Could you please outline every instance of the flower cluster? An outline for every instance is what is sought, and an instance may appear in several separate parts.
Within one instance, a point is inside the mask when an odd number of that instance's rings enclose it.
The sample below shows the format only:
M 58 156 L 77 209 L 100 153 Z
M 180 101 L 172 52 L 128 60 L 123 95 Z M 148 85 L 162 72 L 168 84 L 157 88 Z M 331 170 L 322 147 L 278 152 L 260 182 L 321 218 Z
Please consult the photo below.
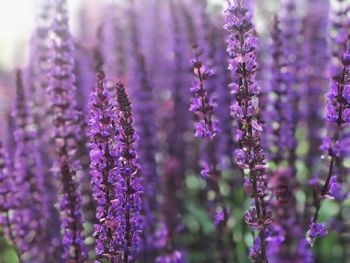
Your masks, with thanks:
M 255 82 L 255 73 L 257 68 L 255 51 L 257 43 L 257 39 L 253 31 L 254 30 L 250 15 L 247 9 L 243 6 L 242 1 L 238 1 L 234 4 L 230 4 L 226 12 L 226 21 L 225 28 L 229 34 L 227 42 L 229 58 L 230 63 L 229 68 L 232 74 L 234 81 L 231 85 L 232 91 L 236 100 L 231 107 L 232 113 L 238 122 L 239 129 L 237 131 L 237 135 L 239 148 L 235 150 L 234 154 L 237 165 L 243 169 L 248 170 L 249 182 L 249 193 L 253 199 L 253 205 L 246 214 L 246 222 L 254 228 L 258 228 L 259 234 L 254 245 L 253 251 L 251 255 L 255 262 L 267 262 L 266 251 L 266 229 L 271 222 L 271 213 L 266 205 L 264 198 L 267 193 L 266 189 L 265 160 L 260 142 L 261 138 L 262 126 L 257 96 L 259 92 L 258 86 Z
M 135 145 L 136 137 L 133 125 L 133 120 L 130 101 L 124 86 L 121 82 L 116 83 L 117 117 L 116 123 L 118 130 L 117 140 L 119 156 L 117 167 L 117 172 L 116 197 L 115 204 L 118 217 L 117 235 L 119 235 L 119 244 L 123 250 L 123 256 L 124 262 L 129 262 L 128 260 L 135 252 L 140 241 L 140 237 L 143 226 L 143 220 L 141 215 L 142 203 L 142 199 L 141 201 L 143 191 L 142 182 L 138 169 L 136 153 L 134 143 Z
M 34 260 L 42 262 L 44 258 L 42 247 L 46 239 L 45 224 L 49 217 L 46 205 L 43 173 L 42 169 L 42 165 L 39 153 L 34 150 L 37 148 L 35 137 L 35 132 L 31 128 L 32 121 L 30 113 L 28 109 L 26 94 L 23 84 L 22 77 L 22 70 L 17 70 L 17 95 L 14 107 L 13 116 L 16 124 L 15 137 L 16 146 L 14 156 L 14 183 L 15 189 L 24 189 L 21 191 L 17 190 L 14 198 L 19 205 L 13 212 L 14 233 L 19 251 L 23 254 L 23 258 L 27 260 Z
M 205 82 L 212 76 L 212 72 L 205 67 L 200 59 L 201 52 L 196 44 L 194 47 L 195 58 L 191 60 L 193 70 L 196 76 L 196 80 L 191 88 L 192 102 L 190 109 L 194 114 L 197 119 L 196 130 L 194 136 L 201 139 L 200 144 L 200 162 L 201 168 L 200 175 L 207 181 L 207 196 L 209 203 L 209 212 L 215 225 L 218 227 L 218 235 L 222 237 L 227 233 L 226 225 L 228 218 L 228 214 L 229 210 L 224 203 L 222 194 L 220 192 L 220 185 L 219 183 L 222 178 L 222 172 L 219 168 L 219 163 L 216 146 L 217 122 L 214 118 L 214 105 L 212 97 L 209 96 Z M 225 250 L 222 247 L 221 242 L 216 242 L 216 248 L 220 253 L 220 260 L 224 262 L 227 257 Z M 209 196 L 209 192 L 213 193 L 211 198 Z
M 114 205 L 116 202 L 116 197 L 117 169 L 118 158 L 119 154 L 116 147 L 116 142 L 117 130 L 114 125 L 115 115 L 111 101 L 110 95 L 104 86 L 104 82 L 105 74 L 102 72 L 97 74 L 97 78 L 96 91 L 92 94 L 91 103 L 91 114 L 89 123 L 90 129 L 90 158 L 91 162 L 90 167 L 91 181 L 93 197 L 97 204 L 96 215 L 99 223 L 94 225 L 95 230 L 94 235 L 96 239 L 96 254 L 98 258 L 105 258 L 113 262 L 119 257 L 118 253 L 119 249 L 117 245 L 119 240 L 116 230 L 118 224 L 117 219 L 116 209 Z
M 335 124 L 333 138 L 326 137 L 322 146 L 322 149 L 326 150 L 330 158 L 329 168 L 327 177 L 319 193 L 320 194 L 315 201 L 315 206 L 316 208 L 309 231 L 310 238 L 313 239 L 318 236 L 325 236 L 326 232 L 324 224 L 319 224 L 317 223 L 319 211 L 321 204 L 321 198 L 328 197 L 340 199 L 344 197 L 341 192 L 341 187 L 338 182 L 337 177 L 334 173 L 334 168 L 343 150 L 339 143 L 342 128 L 344 124 L 349 123 L 348 116 L 350 112 L 349 104 L 346 97 L 346 88 L 350 82 L 349 72 L 350 58 L 349 48 L 347 48 L 344 53 L 341 61 L 343 68 L 340 74 L 333 76 L 333 81 L 328 94 L 328 99 L 326 117 L 329 122 Z
M 74 65 L 74 43 L 69 31 L 67 9 L 65 0 L 55 0 L 54 5 L 55 16 L 51 27 L 52 39 L 52 43 L 50 57 L 49 91 L 50 107 L 53 116 L 54 136 L 57 158 L 54 164 L 53 171 L 58 175 L 61 185 L 61 198 L 59 207 L 61 212 L 61 223 L 64 235 L 63 238 L 63 243 L 65 251 L 64 257 L 69 261 L 76 262 L 86 262 L 87 254 L 86 248 L 84 243 L 83 228 L 82 222 L 83 220 L 80 210 L 81 206 L 81 198 L 77 188 L 76 179 L 76 174 L 79 168 L 79 161 L 75 159 L 76 138 L 79 131 L 76 124 L 78 120 L 78 116 L 75 107 L 75 88 L 74 84 L 75 78 L 73 73 Z
M 195 58 L 191 62 L 194 72 L 197 77 L 197 79 L 191 88 L 191 93 L 193 97 L 191 101 L 190 111 L 194 113 L 197 117 L 198 121 L 195 128 L 195 137 L 200 138 L 210 138 L 214 137 L 217 132 L 216 122 L 213 119 L 214 104 L 212 99 L 208 97 L 208 93 L 204 86 L 204 82 L 210 78 L 214 74 L 209 69 L 205 68 L 199 58 L 202 52 L 198 48 L 197 46 L 194 46 Z

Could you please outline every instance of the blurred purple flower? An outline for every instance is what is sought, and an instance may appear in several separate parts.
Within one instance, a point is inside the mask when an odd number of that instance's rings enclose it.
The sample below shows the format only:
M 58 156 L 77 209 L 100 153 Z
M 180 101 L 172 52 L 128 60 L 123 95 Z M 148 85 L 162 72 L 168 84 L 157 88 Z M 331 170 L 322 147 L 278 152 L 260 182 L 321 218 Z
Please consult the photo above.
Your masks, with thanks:
M 81 199 L 76 180 L 76 175 L 80 166 L 78 161 L 75 156 L 77 144 L 77 139 L 80 134 L 80 127 L 78 127 L 78 115 L 76 110 L 75 77 L 73 73 L 74 67 L 74 43 L 69 30 L 67 5 L 66 0 L 54 0 L 54 18 L 51 27 L 51 41 L 49 64 L 50 62 L 49 81 L 48 91 L 50 102 L 50 110 L 52 114 L 55 147 L 57 156 L 52 170 L 58 177 L 60 181 L 60 199 L 61 225 L 63 232 L 64 250 L 64 259 L 68 261 L 72 260 L 76 262 L 86 262 L 88 256 L 83 233 L 83 218 L 81 214 Z
M 309 234 L 310 238 L 313 239 L 317 237 L 325 237 L 328 233 L 328 232 L 324 224 L 320 224 L 313 222 L 312 222 L 310 227 Z

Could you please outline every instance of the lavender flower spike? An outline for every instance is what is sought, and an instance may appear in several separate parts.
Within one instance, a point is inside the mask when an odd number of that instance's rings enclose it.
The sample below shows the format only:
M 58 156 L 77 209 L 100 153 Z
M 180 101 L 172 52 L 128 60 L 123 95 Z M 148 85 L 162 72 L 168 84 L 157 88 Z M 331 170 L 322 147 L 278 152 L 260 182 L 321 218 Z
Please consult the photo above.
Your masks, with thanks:
M 117 232 L 119 239 L 118 245 L 123 251 L 123 263 L 131 262 L 133 259 L 133 255 L 140 241 L 140 237 L 143 226 L 143 220 L 141 216 L 142 204 L 142 195 L 143 189 L 139 175 L 137 163 L 136 153 L 134 149 L 134 145 L 136 140 L 135 131 L 133 125 L 133 119 L 131 111 L 131 104 L 124 86 L 121 82 L 116 83 L 117 107 L 117 120 L 116 124 L 118 128 L 117 145 L 118 143 L 119 158 L 117 166 L 117 180 L 116 189 L 115 189 L 117 197 L 114 204 L 119 221 L 117 228 Z
M 207 91 L 204 86 L 204 82 L 210 78 L 213 75 L 211 71 L 205 68 L 202 63 L 199 59 L 201 52 L 197 49 L 197 45 L 194 46 L 195 54 L 195 59 L 191 60 L 192 65 L 197 78 L 193 85 L 191 89 L 192 96 L 190 111 L 194 113 L 197 117 L 199 121 L 195 124 L 195 137 L 200 138 L 210 138 L 214 137 L 217 131 L 216 123 L 213 119 L 213 115 L 214 107 L 213 103 L 208 97 Z
M 350 99 L 347 92 L 350 90 L 350 76 L 349 72 L 350 60 L 350 43 L 348 39 L 346 50 L 345 50 L 341 60 L 342 68 L 338 75 L 333 76 L 333 82 L 327 95 L 328 99 L 328 103 L 326 107 L 326 118 L 331 126 L 329 127 L 331 131 L 325 139 L 320 149 L 327 151 L 330 158 L 330 161 L 328 173 L 326 180 L 320 192 L 320 196 L 316 196 L 315 205 L 316 209 L 310 226 L 309 235 L 312 241 L 317 236 L 324 237 L 327 232 L 323 224 L 318 224 L 317 221 L 322 199 L 326 197 L 333 198 L 338 198 L 340 194 L 340 186 L 337 181 L 337 177 L 334 173 L 334 168 L 344 155 L 345 150 L 346 147 L 340 143 L 342 140 L 341 133 L 344 128 L 344 124 L 350 123 Z
M 266 248 L 267 244 L 266 237 L 267 228 L 271 222 L 271 212 L 263 198 L 267 195 L 266 188 L 267 185 L 265 171 L 265 159 L 260 142 L 261 138 L 262 126 L 260 119 L 260 110 L 258 104 L 258 98 L 259 90 L 255 82 L 255 73 L 257 68 L 255 51 L 257 44 L 257 39 L 254 34 L 254 30 L 248 10 L 243 7 L 243 1 L 236 1 L 234 5 L 228 0 L 228 7 L 226 11 L 226 21 L 225 28 L 229 34 L 227 42 L 228 46 L 229 62 L 229 68 L 235 81 L 231 84 L 232 92 L 235 96 L 236 101 L 232 106 L 232 113 L 238 122 L 239 126 L 237 133 L 239 148 L 235 150 L 235 158 L 237 163 L 242 169 L 246 169 L 249 181 L 245 183 L 246 189 L 251 189 L 249 193 L 253 199 L 253 205 L 248 211 L 245 216 L 246 222 L 259 232 L 250 255 L 256 263 L 267 263 Z
M 115 139 L 116 133 L 113 123 L 114 116 L 108 91 L 104 86 L 104 82 L 105 74 L 102 72 L 97 74 L 97 80 L 96 89 L 91 98 L 91 114 L 89 123 L 90 127 L 90 156 L 91 162 L 90 166 L 91 170 L 91 182 L 93 193 L 93 197 L 97 205 L 96 212 L 96 217 L 100 223 L 94 225 L 95 230 L 94 235 L 96 239 L 95 249 L 98 263 L 100 258 L 104 258 L 114 262 L 118 259 L 118 248 L 116 245 L 118 242 L 118 237 L 116 229 L 118 224 L 117 217 L 113 208 L 113 203 L 116 198 L 116 193 L 115 189 L 116 181 L 116 166 L 118 158 L 115 147 L 116 143 Z
M 54 2 L 55 8 L 55 15 L 51 30 L 53 37 L 50 58 L 50 81 L 48 90 L 50 98 L 50 108 L 53 115 L 54 136 L 57 158 L 55 162 L 53 170 L 60 179 L 60 186 L 61 198 L 59 208 L 61 212 L 61 225 L 63 232 L 64 258 L 69 262 L 76 262 L 78 263 L 87 262 L 87 253 L 84 241 L 81 208 L 81 199 L 76 182 L 76 175 L 80 165 L 75 155 L 75 151 L 77 143 L 77 137 L 79 130 L 76 125 L 78 121 L 78 115 L 75 109 L 75 87 L 74 85 L 75 77 L 73 73 L 74 63 L 74 43 L 69 31 L 67 9 L 65 0 L 57 0 Z
M 22 80 L 22 71 L 18 69 L 16 77 L 17 81 L 16 85 L 17 95 L 14 107 L 13 114 L 16 126 L 15 135 L 15 141 L 14 168 L 15 198 L 18 203 L 18 207 L 13 212 L 14 234 L 16 238 L 16 244 L 25 261 L 44 262 L 46 254 L 43 248 L 46 242 L 47 234 L 46 223 L 49 217 L 47 206 L 47 201 L 44 189 L 44 181 L 42 167 L 42 163 L 38 149 L 36 138 L 35 140 L 36 132 L 32 129 L 33 125 L 33 120 L 27 103 L 27 99 Z

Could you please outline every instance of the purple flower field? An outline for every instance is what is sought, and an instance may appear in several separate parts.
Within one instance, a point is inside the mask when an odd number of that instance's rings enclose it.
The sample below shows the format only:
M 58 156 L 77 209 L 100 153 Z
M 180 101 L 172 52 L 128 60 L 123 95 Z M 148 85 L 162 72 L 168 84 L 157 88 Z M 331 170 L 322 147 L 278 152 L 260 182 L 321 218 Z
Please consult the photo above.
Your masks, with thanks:
M 78 34 L 72 32 L 72 15 L 68 0 L 38 1 L 36 23 L 28 42 L 29 60 L 17 60 L 15 69 L 0 69 L 1 126 L 0 131 L 0 263 L 329 263 L 350 263 L 350 0 L 131 0 L 82 3 L 77 24 Z

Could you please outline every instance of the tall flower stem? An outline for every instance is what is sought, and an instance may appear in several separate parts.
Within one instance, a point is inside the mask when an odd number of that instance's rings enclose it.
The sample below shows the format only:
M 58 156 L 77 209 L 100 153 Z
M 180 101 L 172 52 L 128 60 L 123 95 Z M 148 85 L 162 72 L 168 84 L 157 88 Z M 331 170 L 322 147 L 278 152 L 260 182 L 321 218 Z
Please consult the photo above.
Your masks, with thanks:
M 26 89 L 25 89 L 22 77 L 22 71 L 18 70 L 16 76 L 16 101 L 14 106 L 13 115 L 16 127 L 15 134 L 15 141 L 14 170 L 15 196 L 19 206 L 13 210 L 14 233 L 16 237 L 18 248 L 22 251 L 24 260 L 42 262 L 47 255 L 43 247 L 47 240 L 47 230 L 45 227 L 49 216 L 46 197 L 44 187 L 44 180 L 41 156 L 38 150 L 38 145 L 35 137 L 36 133 L 32 131 L 33 121 L 31 110 L 28 106 Z M 47 249 L 52 249 L 49 245 Z
M 54 5 L 55 14 L 52 26 L 52 43 L 50 57 L 49 86 L 48 90 L 50 99 L 50 109 L 53 115 L 54 138 L 56 153 L 56 159 L 53 170 L 57 175 L 60 181 L 60 190 L 61 198 L 59 207 L 61 212 L 61 225 L 63 232 L 64 257 L 66 260 L 80 263 L 87 262 L 87 253 L 84 241 L 83 228 L 83 219 L 81 213 L 81 199 L 76 180 L 76 176 L 77 172 L 80 168 L 80 164 L 75 155 L 75 151 L 77 146 L 77 140 L 80 130 L 77 126 L 78 120 L 78 115 L 76 109 L 75 91 L 76 89 L 74 85 L 75 77 L 73 73 L 74 63 L 74 43 L 69 31 L 67 5 L 66 0 L 55 0 Z
M 226 21 L 225 28 L 229 34 L 227 42 L 230 61 L 229 68 L 235 81 L 231 84 L 232 92 L 235 96 L 236 101 L 232 106 L 232 112 L 238 123 L 237 137 L 239 138 L 239 142 L 238 149 L 235 150 L 235 158 L 238 165 L 247 171 L 248 180 L 245 184 L 253 200 L 254 204 L 248 211 L 245 216 L 246 222 L 258 230 L 258 236 L 254 247 L 251 251 L 251 256 L 256 263 L 263 263 L 268 262 L 266 252 L 266 231 L 271 222 L 271 213 L 265 201 L 267 183 L 265 172 L 266 167 L 264 154 L 261 147 L 261 138 L 262 127 L 258 102 L 258 98 L 259 90 L 255 82 L 256 62 L 255 52 L 257 40 L 253 32 L 253 25 L 247 9 L 243 7 L 243 1 L 237 1 L 234 5 L 229 1 L 229 5 L 226 11 Z
M 119 143 L 119 151 L 118 171 L 119 185 L 117 202 L 118 206 L 119 215 L 121 215 L 118 233 L 122 233 L 122 240 L 121 244 L 123 249 L 123 263 L 134 262 L 134 256 L 140 241 L 140 237 L 143 229 L 143 219 L 141 215 L 142 203 L 142 198 L 141 200 L 143 189 L 140 174 L 136 160 L 136 153 L 134 144 L 136 140 L 132 114 L 131 104 L 124 86 L 120 81 L 116 85 L 116 89 L 117 109 L 116 107 L 117 117 L 116 124 L 118 128 L 117 144 Z
M 201 145 L 200 160 L 202 168 L 201 172 L 201 176 L 204 177 L 208 184 L 208 190 L 213 192 L 215 195 L 212 202 L 209 205 L 209 212 L 212 217 L 215 217 L 215 223 L 218 227 L 218 236 L 216 239 L 216 248 L 221 257 L 220 262 L 226 262 L 229 260 L 227 250 L 223 241 L 226 229 L 226 225 L 228 218 L 228 210 L 225 205 L 220 190 L 219 184 L 221 177 L 221 172 L 218 167 L 218 162 L 215 149 L 215 139 L 217 132 L 217 122 L 214 118 L 214 106 L 212 98 L 209 95 L 205 84 L 212 75 L 212 72 L 204 65 L 200 59 L 202 52 L 197 45 L 193 45 L 195 58 L 191 62 L 196 79 L 191 89 L 192 96 L 192 102 L 190 107 L 190 111 L 193 112 L 197 120 L 196 127 L 195 136 L 201 140 Z M 234 241 L 232 246 L 235 246 Z
M 345 54 L 345 59 L 342 63 L 343 63 L 343 69 L 341 74 L 339 77 L 335 76 L 333 77 L 333 81 L 336 83 L 337 91 L 336 90 L 337 95 L 335 99 L 337 107 L 336 112 L 333 113 L 337 115 L 333 120 L 336 124 L 336 128 L 335 133 L 333 137 L 333 141 L 337 143 L 339 140 L 340 133 L 342 125 L 345 123 L 343 113 L 345 109 L 347 103 L 344 98 L 343 95 L 344 88 L 348 81 L 349 75 L 348 68 L 350 61 L 346 56 L 349 54 Z M 330 161 L 329 168 L 326 180 L 324 184 L 320 193 L 321 197 L 323 198 L 327 195 L 329 191 L 331 178 L 333 174 L 333 170 L 335 163 L 338 158 L 337 153 L 333 149 L 329 148 L 328 153 L 330 156 Z M 315 213 L 313 218 L 313 222 L 316 223 L 317 221 L 320 207 L 320 203 L 316 207 Z M 329 108 L 334 106 L 329 105 Z M 332 110 L 331 108 L 327 109 Z
M 96 239 L 96 255 L 98 260 L 105 258 L 113 262 L 117 261 L 119 251 L 117 246 L 110 246 L 118 241 L 118 237 L 116 229 L 117 217 L 113 210 L 113 201 L 116 197 L 115 192 L 115 185 L 117 182 L 115 176 L 115 171 L 118 159 L 115 147 L 116 141 L 115 137 L 117 132 L 114 127 L 113 122 L 115 115 L 112 110 L 112 106 L 111 99 L 107 90 L 104 86 L 105 76 L 103 72 L 99 72 L 97 76 L 96 88 L 91 99 L 90 129 L 89 133 L 90 137 L 91 183 L 93 192 L 93 197 L 97 203 L 96 216 L 98 223 L 94 225 L 95 230 L 94 235 Z

